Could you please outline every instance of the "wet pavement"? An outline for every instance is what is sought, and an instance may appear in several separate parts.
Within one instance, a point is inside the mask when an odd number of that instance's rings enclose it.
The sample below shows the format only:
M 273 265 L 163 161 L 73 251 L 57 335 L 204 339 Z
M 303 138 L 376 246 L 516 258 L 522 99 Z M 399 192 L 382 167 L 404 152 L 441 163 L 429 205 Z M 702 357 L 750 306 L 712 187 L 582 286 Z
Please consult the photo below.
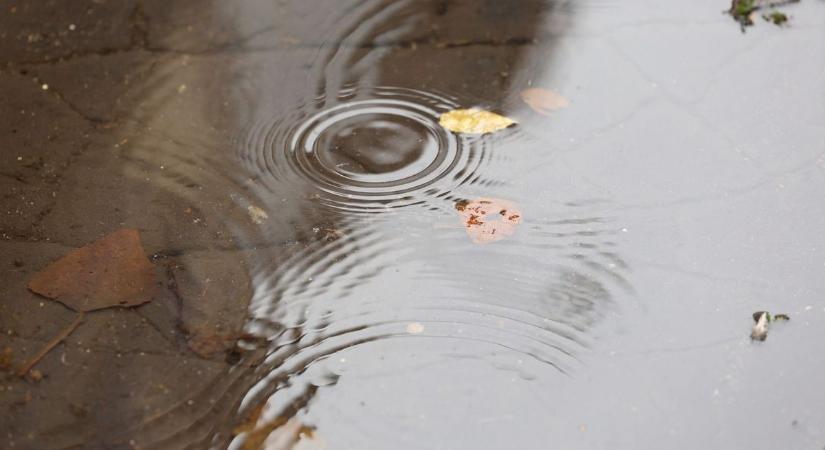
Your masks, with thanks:
M 435 0 L 179 2 L 94 0 L 86 2 L 7 2 L 0 6 L 0 261 L 5 289 L 0 290 L 0 409 L 0 449 L 327 449 L 674 448 L 822 449 L 825 443 L 825 391 L 817 381 L 825 369 L 825 236 L 825 2 L 810 0 L 780 7 L 791 19 L 781 27 L 760 18 L 743 32 L 723 1 L 663 2 Z M 28 281 L 52 261 L 122 228 L 135 228 L 163 286 L 146 305 L 89 312 L 79 327 L 35 366 L 38 376 L 16 377 L 14 371 L 76 319 L 76 312 L 27 290 Z M 518 120 L 517 125 L 486 135 L 455 134 L 438 125 L 441 113 L 478 106 Z M 479 239 L 468 216 L 484 204 L 502 206 L 501 237 Z M 751 342 L 752 312 L 788 313 L 790 321 L 772 326 L 765 342 Z M 530 87 L 555 92 L 570 104 L 538 113 L 521 96 Z

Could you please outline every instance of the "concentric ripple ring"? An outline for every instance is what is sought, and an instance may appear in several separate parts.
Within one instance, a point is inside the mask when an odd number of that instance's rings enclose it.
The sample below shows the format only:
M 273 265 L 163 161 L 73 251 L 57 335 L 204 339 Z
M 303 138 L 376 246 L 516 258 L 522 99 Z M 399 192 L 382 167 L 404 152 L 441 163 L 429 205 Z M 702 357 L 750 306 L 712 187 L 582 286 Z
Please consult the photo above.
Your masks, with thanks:
M 458 186 L 477 181 L 477 168 L 485 159 L 487 142 L 483 139 L 470 140 L 447 131 L 438 124 L 439 114 L 456 106 L 452 101 L 432 94 L 406 89 L 380 88 L 369 91 L 369 98 L 338 98 L 332 106 L 326 105 L 323 109 L 282 118 L 274 123 L 259 124 L 249 131 L 244 148 L 247 159 L 265 182 L 268 176 L 283 180 L 297 177 L 320 191 L 329 204 L 346 209 L 369 210 L 381 207 L 395 207 L 424 202 L 426 197 L 446 195 Z

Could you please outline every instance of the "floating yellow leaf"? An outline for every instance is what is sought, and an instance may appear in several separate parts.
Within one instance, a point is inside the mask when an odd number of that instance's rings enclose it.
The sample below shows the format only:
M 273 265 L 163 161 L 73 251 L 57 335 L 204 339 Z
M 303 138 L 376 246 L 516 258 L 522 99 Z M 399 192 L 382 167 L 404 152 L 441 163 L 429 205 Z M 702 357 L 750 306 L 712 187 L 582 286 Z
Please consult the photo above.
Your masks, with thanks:
M 509 118 L 487 111 L 475 108 L 469 109 L 460 109 L 454 110 L 441 114 L 440 119 L 440 125 L 449 130 L 457 133 L 482 134 L 494 132 L 508 127 L 516 122 Z
M 539 114 L 548 115 L 554 111 L 565 108 L 569 105 L 569 100 L 558 93 L 551 90 L 540 88 L 529 88 L 521 92 L 521 98 L 529 107 Z
M 253 205 L 249 205 L 247 209 L 250 219 L 256 224 L 262 224 L 265 220 L 269 218 L 268 214 L 261 208 Z

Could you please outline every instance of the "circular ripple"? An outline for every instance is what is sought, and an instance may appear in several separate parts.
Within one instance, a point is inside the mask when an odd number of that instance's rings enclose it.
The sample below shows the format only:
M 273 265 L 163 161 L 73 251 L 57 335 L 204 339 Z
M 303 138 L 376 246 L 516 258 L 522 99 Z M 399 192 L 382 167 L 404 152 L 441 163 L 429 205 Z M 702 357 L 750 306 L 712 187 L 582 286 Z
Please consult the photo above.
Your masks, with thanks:
M 244 156 L 256 173 L 256 178 L 264 183 L 288 180 L 308 182 L 310 186 L 319 190 L 323 199 L 333 206 L 353 210 L 368 210 L 422 203 L 429 197 L 446 195 L 460 185 L 484 182 L 478 174 L 478 168 L 486 159 L 488 140 L 484 137 L 467 138 L 450 133 L 438 124 L 438 117 L 443 112 L 458 106 L 451 100 L 427 93 L 405 89 L 383 88 L 360 94 L 344 93 L 349 100 L 338 99 L 336 103 L 319 111 L 294 113 L 273 122 L 255 124 L 248 132 L 243 146 Z

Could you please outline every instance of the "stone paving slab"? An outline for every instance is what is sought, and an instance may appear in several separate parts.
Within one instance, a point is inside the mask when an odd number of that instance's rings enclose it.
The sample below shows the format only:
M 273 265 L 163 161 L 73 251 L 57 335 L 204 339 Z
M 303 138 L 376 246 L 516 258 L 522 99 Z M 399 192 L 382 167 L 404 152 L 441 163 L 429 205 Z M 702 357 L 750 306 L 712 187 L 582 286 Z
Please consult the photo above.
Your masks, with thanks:
M 430 22 L 428 27 L 412 27 L 399 34 L 372 27 L 355 36 L 323 34 L 304 20 L 320 2 L 261 3 L 258 9 L 223 3 L 148 1 L 140 2 L 18 2 L 16 11 L 0 10 L 0 117 L 0 134 L 6 138 L 0 156 L 0 271 L 6 274 L 0 296 L 0 348 L 11 347 L 18 365 L 74 320 L 75 312 L 26 290 L 27 279 L 50 262 L 121 227 L 138 228 L 145 249 L 165 284 L 160 297 L 137 308 L 101 310 L 87 315 L 83 324 L 35 366 L 44 378 L 38 381 L 20 379 L 7 372 L 0 374 L 0 412 L 9 417 L 0 428 L 0 448 L 47 449 L 70 448 L 183 448 L 229 437 L 238 401 L 256 379 L 254 367 L 233 366 L 227 358 L 242 330 L 253 293 L 250 264 L 260 247 L 275 254 L 299 250 L 314 228 L 334 230 L 338 215 L 317 213 L 308 188 L 302 201 L 282 202 L 288 195 L 254 191 L 255 180 L 224 173 L 238 165 L 238 131 L 245 121 L 274 120 L 279 113 L 307 102 L 322 88 L 336 94 L 347 78 L 349 61 L 376 58 L 368 70 L 377 84 L 462 94 L 463 101 L 501 108 L 508 104 L 507 87 L 526 80 L 514 70 L 526 50 L 535 48 L 537 1 L 509 11 L 493 1 L 399 3 L 388 15 L 411 14 L 411 23 Z M 342 57 L 341 78 L 323 80 L 324 58 Z M 247 213 L 250 199 L 270 208 L 268 221 L 257 225 Z M 366 9 L 346 18 L 356 24 L 371 17 Z M 552 35 L 544 43 L 551 49 Z

